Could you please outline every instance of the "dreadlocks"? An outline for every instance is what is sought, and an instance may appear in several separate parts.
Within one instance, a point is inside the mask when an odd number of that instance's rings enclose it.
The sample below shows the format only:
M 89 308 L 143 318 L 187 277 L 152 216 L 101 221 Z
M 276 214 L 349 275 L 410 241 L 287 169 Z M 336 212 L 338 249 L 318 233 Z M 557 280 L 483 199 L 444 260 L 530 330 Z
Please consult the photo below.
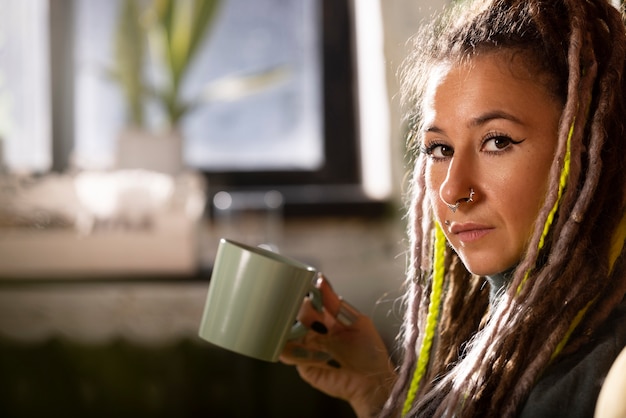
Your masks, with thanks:
M 623 247 L 625 232 L 626 168 L 625 96 L 626 35 L 621 13 L 605 0 L 481 0 L 459 6 L 416 36 L 413 52 L 402 69 L 403 101 L 409 110 L 410 148 L 416 157 L 410 196 L 409 231 L 412 246 L 407 282 L 406 317 L 403 338 L 405 357 L 396 383 L 382 416 L 388 416 L 408 397 L 407 412 L 414 416 L 497 417 L 516 416 L 545 368 L 581 348 L 623 299 L 626 292 L 626 259 Z M 556 149 L 548 182 L 548 190 L 529 243 L 500 302 L 490 307 L 483 279 L 470 274 L 450 248 L 442 248 L 442 259 L 433 261 L 437 244 L 431 204 L 425 197 L 425 157 L 418 153 L 423 88 L 433 66 L 443 62 L 459 63 L 484 54 L 519 54 L 540 83 L 563 104 Z M 442 265 L 444 279 L 440 293 L 434 291 L 433 271 L 438 262 Z M 419 361 L 426 366 L 421 374 L 414 373 Z M 426 331 L 434 320 L 436 327 L 431 335 Z M 432 316 L 435 296 L 438 308 Z M 420 352 L 426 339 L 430 345 Z

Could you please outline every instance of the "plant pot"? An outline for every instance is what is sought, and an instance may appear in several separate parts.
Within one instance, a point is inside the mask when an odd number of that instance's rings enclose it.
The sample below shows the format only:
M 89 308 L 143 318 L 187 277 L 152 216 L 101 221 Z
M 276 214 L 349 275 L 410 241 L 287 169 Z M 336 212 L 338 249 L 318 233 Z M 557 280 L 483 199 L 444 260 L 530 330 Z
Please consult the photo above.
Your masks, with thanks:
M 116 168 L 121 169 L 144 169 L 173 175 L 181 173 L 184 168 L 182 147 L 183 145 L 182 136 L 179 130 L 175 129 L 164 132 L 157 133 L 137 128 L 126 128 L 119 134 L 116 151 Z

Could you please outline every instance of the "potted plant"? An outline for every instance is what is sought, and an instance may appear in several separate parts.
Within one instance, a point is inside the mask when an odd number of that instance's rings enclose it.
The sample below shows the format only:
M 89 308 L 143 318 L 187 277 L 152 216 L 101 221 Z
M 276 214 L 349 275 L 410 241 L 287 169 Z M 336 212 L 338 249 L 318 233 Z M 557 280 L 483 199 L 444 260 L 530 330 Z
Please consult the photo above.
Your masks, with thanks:
M 127 124 L 118 139 L 116 160 L 118 168 L 142 168 L 171 173 L 179 172 L 183 169 L 182 144 L 180 122 L 193 107 L 193 103 L 182 98 L 181 89 L 187 72 L 208 34 L 217 14 L 219 0 L 122 0 L 115 40 L 115 67 L 112 72 L 123 92 L 127 106 L 128 114 Z M 156 129 L 147 125 L 145 112 L 147 104 L 156 103 L 164 116 L 161 124 Z M 153 81 L 146 65 L 148 56 L 156 63 L 160 82 Z

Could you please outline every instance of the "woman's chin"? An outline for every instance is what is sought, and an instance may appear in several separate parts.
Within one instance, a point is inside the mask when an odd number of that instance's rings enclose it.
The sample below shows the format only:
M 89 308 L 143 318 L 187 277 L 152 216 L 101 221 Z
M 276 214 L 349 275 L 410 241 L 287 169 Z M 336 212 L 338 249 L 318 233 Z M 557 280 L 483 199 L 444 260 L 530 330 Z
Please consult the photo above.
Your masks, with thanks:
M 494 262 L 494 257 L 490 257 L 486 259 L 482 257 L 480 259 L 471 257 L 467 257 L 461 254 L 460 255 L 461 260 L 468 271 L 472 274 L 480 276 L 491 276 L 510 270 L 511 266 L 515 265 L 515 263 L 503 262 Z

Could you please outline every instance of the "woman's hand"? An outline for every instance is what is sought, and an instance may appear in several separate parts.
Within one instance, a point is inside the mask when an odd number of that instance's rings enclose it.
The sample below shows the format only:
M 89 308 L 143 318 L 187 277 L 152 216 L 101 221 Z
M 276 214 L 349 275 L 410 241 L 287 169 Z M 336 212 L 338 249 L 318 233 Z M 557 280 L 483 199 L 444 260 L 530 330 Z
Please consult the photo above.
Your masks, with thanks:
M 361 314 L 337 296 L 326 279 L 320 275 L 317 286 L 321 291 L 324 304 L 323 312 L 317 311 L 309 301 L 305 302 L 298 317 L 301 322 L 311 329 L 302 339 L 288 342 L 280 358 L 283 363 L 295 365 L 301 377 L 314 387 L 331 396 L 343 399 L 349 402 L 359 417 L 370 417 L 380 410 L 385 403 L 396 377 L 393 366 L 384 343 L 369 317 Z

